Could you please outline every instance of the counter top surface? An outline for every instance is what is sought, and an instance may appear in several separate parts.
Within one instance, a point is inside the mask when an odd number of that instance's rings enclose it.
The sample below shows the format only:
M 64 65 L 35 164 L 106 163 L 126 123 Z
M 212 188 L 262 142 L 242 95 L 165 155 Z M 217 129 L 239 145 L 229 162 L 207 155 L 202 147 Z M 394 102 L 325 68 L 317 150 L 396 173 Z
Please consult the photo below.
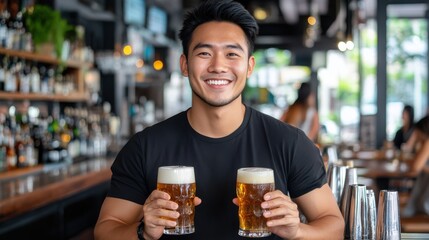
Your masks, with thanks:
M 114 159 L 98 158 L 96 159 L 88 160 L 72 164 L 67 164 L 47 165 L 27 170 L 18 175 L 10 174 L 0 174 L 0 221 L 60 199 L 64 198 L 78 192 L 109 180 L 111 176 L 110 167 Z

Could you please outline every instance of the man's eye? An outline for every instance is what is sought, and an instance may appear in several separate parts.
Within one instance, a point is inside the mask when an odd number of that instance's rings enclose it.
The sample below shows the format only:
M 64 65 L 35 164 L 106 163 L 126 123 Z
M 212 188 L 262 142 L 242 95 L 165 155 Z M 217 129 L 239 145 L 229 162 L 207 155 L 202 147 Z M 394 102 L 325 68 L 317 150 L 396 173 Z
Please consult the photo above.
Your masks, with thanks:
M 201 52 L 196 55 L 203 56 L 209 56 L 211 55 L 207 52 Z
M 228 53 L 227 56 L 232 57 L 237 57 L 240 56 L 236 53 Z

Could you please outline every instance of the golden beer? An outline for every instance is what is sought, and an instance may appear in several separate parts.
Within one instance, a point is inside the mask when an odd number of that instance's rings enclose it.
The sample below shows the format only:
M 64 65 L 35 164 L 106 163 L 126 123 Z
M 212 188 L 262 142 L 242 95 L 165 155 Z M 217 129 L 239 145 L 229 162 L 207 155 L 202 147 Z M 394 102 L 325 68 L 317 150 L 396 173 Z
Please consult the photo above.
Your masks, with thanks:
M 273 171 L 272 169 L 264 168 L 240 168 L 237 173 L 237 181 L 236 190 L 239 203 L 239 230 L 238 234 L 241 236 L 250 237 L 265 237 L 271 235 L 271 232 L 269 232 L 266 224 L 267 220 L 263 215 L 264 210 L 261 207 L 261 203 L 264 202 L 263 197 L 266 193 L 273 191 L 275 187 Z
M 159 190 L 168 193 L 172 199 L 169 200 L 176 202 L 179 206 L 177 210 L 180 215 L 176 222 L 177 222 L 176 227 L 164 229 L 164 234 L 180 235 L 194 233 L 195 229 L 194 224 L 194 218 L 195 210 L 194 201 L 196 190 L 196 186 L 193 167 L 179 166 L 166 166 L 158 168 L 157 189 Z

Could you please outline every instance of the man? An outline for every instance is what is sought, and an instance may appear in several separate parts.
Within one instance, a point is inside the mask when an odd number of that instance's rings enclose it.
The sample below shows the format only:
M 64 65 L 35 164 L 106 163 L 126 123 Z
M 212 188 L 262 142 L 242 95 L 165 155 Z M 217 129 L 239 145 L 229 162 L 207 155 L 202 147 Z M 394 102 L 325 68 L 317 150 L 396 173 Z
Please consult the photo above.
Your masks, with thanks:
M 324 166 L 317 148 L 301 131 L 243 105 L 241 96 L 246 80 L 254 70 L 255 60 L 251 55 L 258 28 L 254 19 L 239 3 L 228 1 L 207 1 L 186 15 L 180 35 L 183 47 L 183 54 L 179 60 L 183 75 L 188 77 L 192 90 L 192 107 L 186 111 L 136 134 L 119 153 L 112 167 L 111 189 L 102 207 L 95 231 L 96 239 L 184 239 L 215 240 L 244 239 L 238 236 L 238 210 L 235 189 L 237 168 L 254 166 L 274 169 L 277 190 L 266 194 L 261 205 L 266 210 L 265 215 L 272 236 L 265 239 L 340 239 L 343 235 L 344 222 L 331 192 L 326 183 Z M 175 226 L 175 221 L 166 220 L 178 218 L 177 205 L 171 201 L 167 193 L 156 190 L 157 168 L 166 165 L 186 165 L 195 167 L 197 193 L 195 215 L 195 234 L 176 236 L 163 235 L 163 228 Z M 300 223 L 298 207 L 307 218 L 308 224 Z

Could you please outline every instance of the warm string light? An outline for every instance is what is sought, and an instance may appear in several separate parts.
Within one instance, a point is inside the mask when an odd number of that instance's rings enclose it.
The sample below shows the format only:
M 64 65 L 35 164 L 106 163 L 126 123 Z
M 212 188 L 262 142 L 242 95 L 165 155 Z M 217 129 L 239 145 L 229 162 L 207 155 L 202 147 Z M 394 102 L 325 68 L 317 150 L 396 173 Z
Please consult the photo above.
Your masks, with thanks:
M 132 53 L 132 47 L 129 45 L 125 45 L 123 48 L 123 54 L 127 56 L 131 55 Z
M 160 60 L 156 60 L 155 62 L 154 60 L 153 67 L 154 69 L 158 71 L 162 70 L 164 66 L 164 63 Z
M 308 17 L 307 21 L 309 25 L 313 26 L 317 23 L 317 19 L 313 16 L 309 16 L 311 17 Z
M 253 14 L 256 19 L 261 21 L 267 19 L 268 15 L 265 9 L 259 7 L 254 10 Z
M 138 59 L 136 62 L 136 67 L 138 68 L 142 68 L 144 65 L 144 61 L 142 59 Z

